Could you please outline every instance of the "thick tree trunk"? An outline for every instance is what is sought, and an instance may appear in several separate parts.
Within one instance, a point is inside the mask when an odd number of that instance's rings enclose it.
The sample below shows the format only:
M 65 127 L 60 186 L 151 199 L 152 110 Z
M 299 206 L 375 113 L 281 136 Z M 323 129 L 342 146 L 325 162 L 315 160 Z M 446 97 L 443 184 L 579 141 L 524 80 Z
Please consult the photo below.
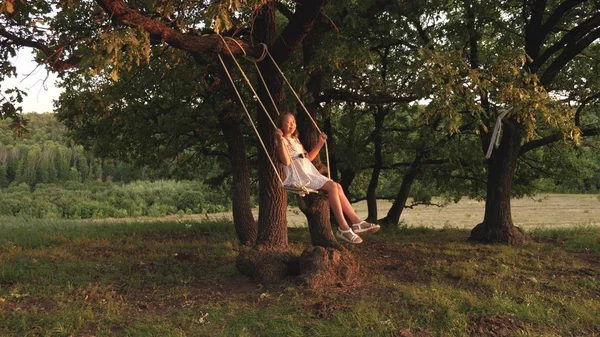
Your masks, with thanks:
M 327 198 L 320 196 L 310 196 L 300 200 L 301 211 L 306 215 L 311 235 L 311 240 L 313 245 L 326 247 L 341 248 L 332 234 L 329 207 Z M 297 125 L 300 132 L 301 141 L 305 148 L 309 150 L 316 146 L 319 135 L 317 130 L 308 116 L 305 111 L 300 110 L 297 116 Z M 309 34 L 303 43 L 303 63 L 305 68 L 309 68 L 320 41 L 318 33 L 314 32 Z M 321 92 L 324 79 L 322 71 L 318 69 L 311 72 L 307 85 L 307 90 L 315 98 L 319 96 Z M 307 111 L 315 121 L 320 107 L 318 103 L 306 104 Z M 327 168 L 322 163 L 318 155 L 313 161 L 318 170 L 325 175 L 327 174 Z M 317 27 L 326 23 L 318 21 Z
M 311 238 L 311 245 L 316 246 L 329 247 L 339 249 L 343 248 L 337 242 L 333 234 L 329 216 L 329 209 L 327 199 L 326 197 L 322 195 L 311 194 L 304 197 L 296 196 L 298 203 L 300 209 L 307 218 L 308 225 Z
M 399 224 L 401 215 L 405 207 L 412 185 L 414 182 L 421 166 L 422 159 L 421 155 L 418 154 L 405 174 L 403 178 L 401 186 L 390 209 L 385 217 L 379 220 L 379 223 L 383 226 L 396 226 Z
M 240 126 L 241 114 L 234 114 L 232 111 L 224 110 L 219 114 L 219 122 L 228 149 L 228 153 L 232 171 L 232 197 L 233 219 L 237 235 L 239 240 L 242 245 L 251 246 L 255 244 L 257 236 L 257 225 L 251 210 L 252 206 L 251 204 L 250 173 L 247 158 L 245 141 Z
M 265 106 L 270 111 L 265 112 L 261 106 L 257 106 L 257 117 L 259 133 L 267 148 L 267 154 L 262 148 L 258 148 L 259 200 L 259 207 L 258 228 L 256 245 L 252 249 L 241 252 L 237 260 L 237 267 L 241 274 L 248 275 L 259 283 L 272 283 L 280 281 L 289 275 L 294 268 L 293 255 L 288 249 L 286 212 L 287 196 L 284 190 L 280 187 L 281 183 L 275 173 L 268 156 L 272 158 L 276 147 L 273 137 L 274 128 L 269 119 L 267 113 L 276 121 L 276 115 L 265 89 L 262 85 L 255 85 L 258 89 L 258 94 Z M 262 6 L 255 22 L 255 40 L 271 45 L 274 39 L 275 25 L 275 3 L 270 2 Z M 283 101 L 282 80 L 270 59 L 266 58 L 259 66 L 275 102 L 279 105 Z
M 299 260 L 299 272 L 300 280 L 305 284 L 313 288 L 349 282 L 358 277 L 359 265 L 352 255 L 342 246 L 338 243 L 334 237 L 330 220 L 329 204 L 326 196 L 312 194 L 302 198 L 298 197 L 300 209 L 305 215 L 307 219 L 313 247 L 304 250 Z M 299 115 L 298 120 L 305 134 L 302 138 L 304 144 L 311 144 L 306 148 L 311 148 L 316 144 L 317 134 L 315 128 L 305 127 L 308 117 Z M 322 172 L 326 171 L 318 156 L 313 163 Z
M 287 195 L 282 188 L 270 162 L 263 151 L 259 151 L 259 209 L 257 244 L 254 248 L 241 253 L 237 260 L 237 267 L 240 272 L 262 283 L 276 282 L 288 276 L 300 276 L 301 280 L 311 287 L 316 287 L 335 283 L 338 279 L 349 280 L 358 274 L 358 265 L 349 254 L 341 255 L 328 221 L 327 203 L 319 198 L 308 198 L 304 207 L 308 214 L 309 226 L 313 243 L 327 246 L 327 248 L 320 247 L 304 252 L 301 258 L 297 258 L 288 250 L 286 213 Z M 275 25 L 275 2 L 269 2 L 260 8 L 260 14 L 255 21 L 254 29 L 256 41 L 266 42 L 270 47 L 273 40 L 272 34 L 277 31 Z M 284 30 L 271 51 L 275 59 L 281 62 L 286 58 L 284 53 L 289 53 L 302 39 L 294 39 L 309 31 L 311 26 L 304 23 L 290 28 L 291 23 Z M 282 78 L 268 57 L 259 67 L 278 107 L 283 106 Z M 268 154 L 274 154 L 276 145 L 273 139 L 274 127 L 262 110 L 258 115 L 259 128 L 262 139 L 266 141 Z M 258 93 L 273 119 L 277 119 L 264 87 L 260 86 Z M 303 135 L 302 142 L 309 148 L 316 143 L 316 136 L 314 132 Z M 323 2 L 316 1 L 312 6 L 317 6 L 322 6 Z M 296 11 L 303 11 L 310 7 L 302 6 Z M 316 17 L 319 11 L 309 13 Z M 299 126 L 301 132 L 306 130 Z
M 299 198 L 299 202 L 300 208 L 307 218 L 308 223 L 311 236 L 312 245 L 319 246 L 337 248 L 341 247 L 332 234 L 328 201 L 326 197 L 310 195 L 304 198 Z M 312 149 L 317 144 L 318 132 L 304 111 L 299 111 L 296 118 L 302 144 L 308 150 Z M 318 70 L 312 73 L 307 85 L 310 92 L 317 95 L 320 90 L 320 85 L 323 78 Z M 312 162 L 322 174 L 327 175 L 327 167 L 322 163 L 318 155 Z M 318 107 L 314 104 L 307 104 L 307 109 L 313 118 L 316 118 Z M 311 54 L 310 49 L 305 47 L 305 62 L 309 62 L 306 60 Z
M 523 136 L 522 126 L 515 121 L 511 120 L 503 123 L 503 130 L 499 147 L 493 151 L 492 155 L 488 162 L 488 174 L 487 193 L 484 220 L 472 230 L 469 240 L 484 243 L 500 243 L 512 245 L 520 245 L 528 239 L 522 230 L 513 224 L 511 212 L 511 195 L 513 179 L 516 167 L 517 159 Z
M 329 205 L 327 198 L 320 195 L 310 195 L 304 198 L 298 198 L 301 211 L 305 214 L 307 219 L 313 247 L 306 249 L 300 259 L 300 278 L 302 282 L 314 288 L 349 281 L 358 276 L 359 266 L 355 259 L 336 241 L 331 228 Z M 317 145 L 318 133 L 305 111 L 300 111 L 297 115 L 297 119 L 301 140 L 307 150 Z M 309 66 L 315 51 L 314 49 L 318 44 L 318 34 L 309 34 L 303 46 L 305 67 Z M 316 70 L 311 73 L 307 86 L 308 91 L 315 97 L 319 96 L 324 78 L 322 72 Z M 320 107 L 318 103 L 306 104 L 309 115 L 315 120 Z M 320 172 L 327 175 L 327 167 L 323 164 L 318 156 L 313 162 Z

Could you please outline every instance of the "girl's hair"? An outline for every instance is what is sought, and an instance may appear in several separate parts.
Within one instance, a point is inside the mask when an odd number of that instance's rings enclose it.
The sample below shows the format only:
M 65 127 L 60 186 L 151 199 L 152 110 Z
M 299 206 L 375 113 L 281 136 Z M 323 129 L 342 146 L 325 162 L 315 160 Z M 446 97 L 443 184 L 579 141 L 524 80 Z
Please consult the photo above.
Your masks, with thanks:
M 283 123 L 287 116 L 291 116 L 296 120 L 295 114 L 291 112 L 285 112 L 280 115 L 279 114 L 278 123 L 278 127 L 280 127 L 284 124 Z M 292 137 L 296 138 L 300 137 L 299 136 L 298 130 L 297 127 L 292 135 Z

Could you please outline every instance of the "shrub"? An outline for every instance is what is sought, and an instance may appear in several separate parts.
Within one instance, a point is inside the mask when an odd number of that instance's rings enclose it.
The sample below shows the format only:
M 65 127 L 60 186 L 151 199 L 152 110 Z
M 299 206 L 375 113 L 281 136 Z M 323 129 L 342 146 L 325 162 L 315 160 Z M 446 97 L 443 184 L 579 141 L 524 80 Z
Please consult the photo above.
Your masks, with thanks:
M 11 185 L 0 193 L 0 215 L 9 216 L 20 216 L 38 218 L 79 218 L 83 219 L 96 218 L 136 216 L 150 215 L 155 217 L 173 214 L 189 214 L 207 212 L 218 212 L 230 210 L 230 199 L 227 192 L 217 188 L 211 188 L 200 182 L 190 181 L 138 181 L 128 184 L 97 182 L 88 183 L 69 182 L 65 185 L 40 183 L 31 191 L 28 184 Z
M 147 211 L 147 215 L 153 217 L 160 217 L 174 214 L 178 211 L 177 210 L 176 206 L 172 205 L 168 205 L 157 203 L 155 203 L 149 207 Z
M 204 193 L 197 191 L 186 191 L 179 195 L 177 202 L 177 209 L 181 210 L 185 212 L 196 213 L 200 213 L 204 210 L 202 205 L 205 203 Z

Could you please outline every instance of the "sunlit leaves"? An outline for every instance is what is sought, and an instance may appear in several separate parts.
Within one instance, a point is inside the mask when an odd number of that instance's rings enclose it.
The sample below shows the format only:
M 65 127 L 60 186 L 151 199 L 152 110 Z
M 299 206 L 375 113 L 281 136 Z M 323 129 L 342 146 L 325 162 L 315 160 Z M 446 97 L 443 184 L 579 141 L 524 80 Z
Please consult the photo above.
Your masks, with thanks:
M 237 18 L 241 15 L 242 12 L 253 12 L 268 1 L 266 0 L 219 0 L 217 1 L 212 1 L 206 12 L 206 18 L 211 24 L 212 29 L 217 33 L 233 29 L 242 28 L 241 24 Z
M 113 81 L 119 81 L 119 70 L 128 70 L 135 66 L 139 66 L 144 63 L 148 63 L 150 59 L 150 44 L 149 35 L 142 30 L 129 28 L 122 31 L 104 33 L 100 33 L 97 40 L 91 47 L 90 56 L 87 60 L 91 74 L 96 75 L 103 71 L 108 71 Z
M 468 116 L 467 122 L 475 116 L 477 123 L 472 125 L 473 131 L 479 128 L 489 129 L 488 123 L 494 120 L 494 115 L 488 115 L 482 104 L 480 97 L 485 94 L 498 115 L 503 108 L 511 111 L 506 118 L 514 118 L 525 127 L 527 139 L 531 139 L 537 136 L 538 123 L 543 122 L 549 126 L 558 128 L 574 140 L 580 135 L 573 123 L 573 110 L 548 93 L 544 87 L 540 85 L 537 75 L 527 71 L 523 65 L 529 60 L 524 54 L 498 59 L 494 63 L 490 63 L 480 69 L 472 69 L 459 51 L 434 51 L 426 49 L 421 52 L 426 60 L 428 77 L 433 87 L 433 96 L 424 116 L 429 120 L 434 115 L 442 114 L 447 128 L 451 133 L 457 132 L 464 123 L 463 119 Z
M 0 13 L 2 13 L 4 12 L 8 14 L 13 14 L 15 10 L 14 4 L 15 6 L 15 0 L 3 0 L 0 4 Z

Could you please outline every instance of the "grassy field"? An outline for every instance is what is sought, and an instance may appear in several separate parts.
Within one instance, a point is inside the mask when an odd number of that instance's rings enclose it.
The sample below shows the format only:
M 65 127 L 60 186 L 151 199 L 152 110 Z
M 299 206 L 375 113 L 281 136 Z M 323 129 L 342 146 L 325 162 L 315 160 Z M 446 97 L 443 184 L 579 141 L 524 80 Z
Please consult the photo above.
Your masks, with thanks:
M 529 198 L 515 199 L 511 201 L 513 219 L 515 224 L 526 229 L 539 228 L 566 228 L 576 226 L 600 226 L 600 197 L 596 195 L 579 195 L 549 194 Z M 470 229 L 483 220 L 485 203 L 480 201 L 465 199 L 456 204 L 450 204 L 445 207 L 427 206 L 419 206 L 412 209 L 405 209 L 400 220 L 408 227 L 426 227 L 441 228 L 448 227 L 466 229 Z M 206 219 L 232 221 L 231 212 L 201 215 L 180 216 L 172 216 L 163 219 L 168 221 L 181 220 L 202 220 Z M 289 207 L 287 216 L 289 227 L 306 227 L 306 219 L 296 207 Z M 378 205 L 378 218 L 384 217 L 391 206 L 390 202 L 379 200 Z M 368 214 L 366 201 L 353 204 L 358 214 L 364 217 Z M 134 221 L 156 221 L 156 218 L 139 218 Z M 258 210 L 254 209 L 254 214 L 258 215 Z M 123 221 L 121 218 L 115 221 Z
M 522 247 L 471 244 L 466 241 L 469 233 L 464 229 L 411 227 L 384 231 L 367 237 L 364 244 L 348 247 L 361 263 L 361 277 L 358 282 L 314 291 L 298 285 L 291 279 L 281 284 L 269 286 L 257 284 L 236 273 L 235 259 L 239 252 L 232 224 L 225 221 L 186 220 L 155 222 L 24 221 L 4 219 L 0 225 L 0 336 L 144 336 L 526 336 L 600 336 L 600 227 L 551 228 L 530 230 L 535 241 Z M 291 250 L 299 253 L 308 246 L 309 238 L 305 228 L 292 228 L 289 233 Z

